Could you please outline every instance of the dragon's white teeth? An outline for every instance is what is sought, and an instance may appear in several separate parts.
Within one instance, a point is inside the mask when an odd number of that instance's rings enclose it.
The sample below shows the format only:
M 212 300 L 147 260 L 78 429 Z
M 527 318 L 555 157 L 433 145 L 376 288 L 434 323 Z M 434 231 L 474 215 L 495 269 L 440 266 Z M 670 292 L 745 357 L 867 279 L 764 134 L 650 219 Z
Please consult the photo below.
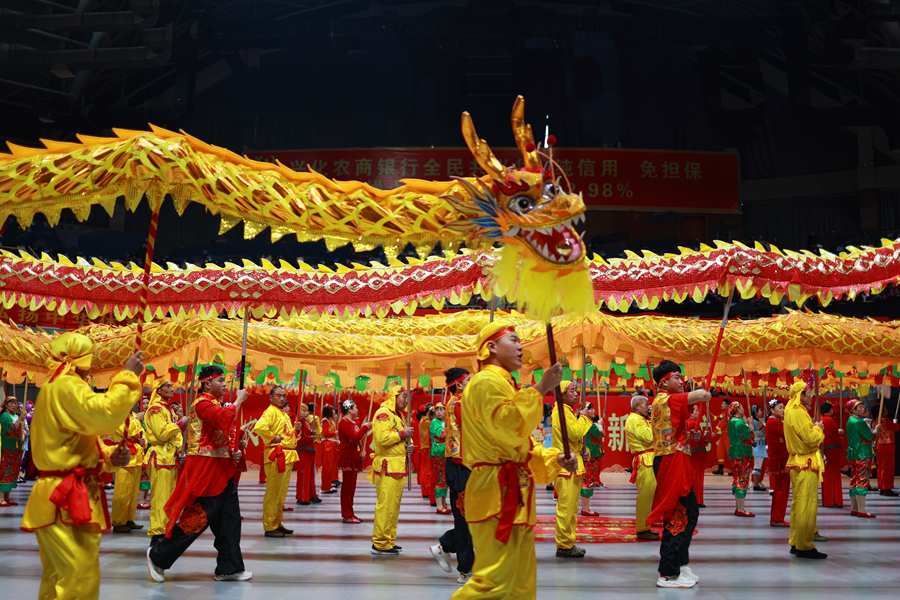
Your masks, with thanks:
M 514 237 L 519 234 L 520 228 L 516 226 L 509 228 L 509 230 L 504 234 L 509 237 Z

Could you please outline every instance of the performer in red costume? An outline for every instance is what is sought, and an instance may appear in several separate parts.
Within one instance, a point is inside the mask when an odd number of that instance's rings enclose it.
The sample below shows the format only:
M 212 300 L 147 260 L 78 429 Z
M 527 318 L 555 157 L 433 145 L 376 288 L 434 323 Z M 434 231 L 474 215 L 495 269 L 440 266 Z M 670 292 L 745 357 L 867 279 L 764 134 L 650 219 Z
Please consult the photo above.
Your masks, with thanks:
M 842 482 L 840 469 L 844 453 L 842 445 L 842 431 L 832 416 L 834 406 L 829 402 L 822 402 L 821 407 L 822 421 L 824 428 L 824 435 L 823 450 L 825 466 L 821 488 L 822 507 L 827 508 L 843 508 Z
M 882 432 L 876 438 L 877 475 L 879 495 L 894 497 L 900 495 L 893 490 L 894 484 L 895 462 L 895 433 L 900 431 L 900 426 L 896 420 L 890 418 L 885 413 L 881 419 Z
M 237 462 L 241 457 L 240 452 L 229 451 L 228 433 L 248 395 L 246 390 L 237 391 L 234 405 L 222 407 L 221 400 L 226 390 L 224 372 L 219 366 L 209 365 L 199 373 L 201 392 L 189 409 L 188 446 L 184 469 L 166 508 L 168 519 L 166 537 L 147 550 L 149 575 L 157 582 L 165 581 L 165 572 L 208 527 L 212 528 L 218 553 L 215 577 L 216 581 L 243 581 L 252 578 L 252 573 L 245 570 L 240 546 L 241 528 L 240 510 L 235 479 Z
M 657 478 L 657 487 L 652 510 L 645 523 L 664 522 L 660 551 L 658 587 L 686 588 L 693 587 L 700 580 L 689 567 L 689 548 L 699 515 L 696 498 L 692 489 L 693 477 L 686 427 L 690 405 L 711 400 L 711 393 L 701 389 L 685 393 L 680 367 L 672 361 L 664 360 L 653 371 L 653 377 L 657 384 L 657 394 L 652 405 L 651 422 L 654 435 L 654 468 Z
M 790 527 L 789 523 L 785 521 L 786 510 L 791 486 L 790 475 L 786 469 L 788 454 L 785 439 L 783 419 L 785 406 L 781 399 L 774 399 L 769 402 L 770 415 L 766 423 L 766 435 L 767 449 L 769 461 L 770 487 L 772 491 L 772 503 L 770 515 L 770 526 L 775 527 Z M 827 403 L 823 403 L 822 407 L 823 411 Z
M 697 500 L 699 508 L 706 508 L 704 501 L 704 488 L 705 472 L 708 450 L 706 445 L 715 443 L 719 437 L 711 432 L 705 433 L 700 425 L 699 414 L 699 405 L 694 405 L 690 417 L 686 423 L 686 427 L 691 454 L 691 462 L 694 473 L 693 490 Z
M 371 422 L 365 422 L 359 427 L 356 422 L 359 417 L 359 411 L 357 405 L 351 400 L 346 400 L 341 404 L 342 418 L 338 425 L 339 452 L 340 456 L 339 467 L 343 473 L 343 483 L 340 489 L 342 518 L 344 523 L 358 524 L 362 522 L 354 513 L 354 499 L 358 474 L 362 469 L 362 451 L 360 445 L 366 434 L 371 428 Z
M 339 460 L 337 415 L 335 409 L 329 405 L 323 407 L 322 432 L 322 442 L 319 446 L 323 453 L 322 466 L 321 489 L 323 494 L 334 494 L 341 485 L 338 479 L 338 466 Z
M 315 433 L 309 421 L 309 408 L 307 404 L 300 403 L 298 410 L 298 417 L 300 439 L 298 443 L 298 472 L 296 486 L 296 503 L 300 505 L 307 505 L 321 503 L 321 499 L 317 496 L 315 480 L 315 460 L 316 456 L 315 441 Z

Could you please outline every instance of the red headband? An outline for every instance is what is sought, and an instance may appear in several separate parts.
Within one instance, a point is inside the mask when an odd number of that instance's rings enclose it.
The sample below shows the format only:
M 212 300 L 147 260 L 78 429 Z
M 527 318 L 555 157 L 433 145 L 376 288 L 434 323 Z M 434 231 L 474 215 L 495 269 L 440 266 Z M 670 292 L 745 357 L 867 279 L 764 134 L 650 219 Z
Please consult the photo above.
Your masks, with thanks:
M 469 373 L 464 373 L 464 374 L 458 377 L 457 378 L 446 382 L 446 386 L 448 387 L 456 384 L 462 381 L 468 376 L 469 376 Z
M 675 371 L 672 371 L 661 377 L 659 381 L 657 382 L 657 386 L 668 379 L 676 374 L 681 375 L 680 369 Z
M 216 373 L 214 374 L 209 375 L 206 377 L 202 378 L 199 380 L 201 384 L 207 382 L 208 382 L 218 377 L 224 375 L 220 373 Z
M 485 340 L 481 345 L 482 348 L 487 342 L 494 341 L 507 334 L 515 332 L 515 327 L 505 327 L 494 334 Z

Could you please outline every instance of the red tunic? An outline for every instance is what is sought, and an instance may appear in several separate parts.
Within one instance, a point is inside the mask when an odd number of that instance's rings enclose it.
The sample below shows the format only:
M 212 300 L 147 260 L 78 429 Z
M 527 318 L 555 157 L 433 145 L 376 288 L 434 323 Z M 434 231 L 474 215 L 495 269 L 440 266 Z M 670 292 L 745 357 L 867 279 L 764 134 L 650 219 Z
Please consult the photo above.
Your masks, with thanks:
M 821 417 L 824 428 L 824 433 L 823 450 L 827 451 L 833 448 L 836 448 L 840 449 L 842 447 L 838 424 L 831 416 L 825 415 Z
M 310 424 L 305 420 L 301 420 L 301 426 L 300 435 L 297 447 L 298 450 L 307 450 L 312 452 L 316 452 L 315 443 L 315 435 Z
M 788 459 L 788 453 L 785 440 L 783 421 L 771 415 L 766 422 L 765 430 L 767 450 L 770 466 L 770 472 L 777 475 L 785 472 L 786 463 Z
M 669 521 L 678 506 L 680 498 L 685 496 L 691 491 L 694 475 L 690 454 L 680 449 L 688 449 L 686 438 L 686 426 L 689 414 L 688 393 L 671 394 L 667 401 L 670 411 L 671 431 L 661 432 L 668 445 L 674 447 L 672 452 L 658 457 L 660 461 L 657 477 L 657 489 L 654 497 L 653 508 L 646 521 L 647 524 Z M 654 424 L 654 439 L 659 435 Z M 653 410 L 657 410 L 655 402 Z
M 197 455 L 188 455 L 174 491 L 165 508 L 169 520 L 165 534 L 169 537 L 183 509 L 193 504 L 196 498 L 216 496 L 222 492 L 228 483 L 237 473 L 236 464 L 230 456 L 220 457 Z M 236 417 L 236 412 L 233 405 L 220 406 L 213 402 L 211 397 L 202 394 L 194 406 L 197 416 L 202 421 L 202 426 L 199 445 L 203 448 L 215 446 L 220 438 L 227 441 L 229 432 Z
M 340 469 L 346 469 L 361 470 L 362 466 L 361 450 L 360 443 L 368 430 L 369 426 L 361 427 L 348 417 L 343 417 L 339 423 L 338 428 L 338 432 L 340 460 Z

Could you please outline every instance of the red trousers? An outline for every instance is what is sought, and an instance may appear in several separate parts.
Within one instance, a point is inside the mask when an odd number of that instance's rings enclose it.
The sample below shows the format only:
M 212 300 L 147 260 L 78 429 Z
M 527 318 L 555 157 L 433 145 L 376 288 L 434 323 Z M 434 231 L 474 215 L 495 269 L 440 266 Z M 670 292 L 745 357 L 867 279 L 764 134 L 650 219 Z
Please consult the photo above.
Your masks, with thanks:
M 308 502 L 317 497 L 315 482 L 315 451 L 305 450 L 302 449 L 298 451 L 299 458 L 296 491 L 296 500 L 303 502 Z
M 435 475 L 433 465 L 430 456 L 423 455 L 420 461 L 420 467 L 419 480 L 421 488 L 421 494 L 423 498 L 428 497 L 431 503 L 436 503 L 435 492 Z
M 843 507 L 843 495 L 842 482 L 840 468 L 843 451 L 843 448 L 834 448 L 825 451 L 826 466 L 823 475 L 823 480 L 821 490 L 822 502 L 822 506 L 829 507 L 835 505 Z
M 877 468 L 878 490 L 892 490 L 894 486 L 895 460 L 895 444 L 882 444 L 877 447 Z
M 339 460 L 338 443 L 329 441 L 323 441 L 321 448 L 323 453 L 321 485 L 322 491 L 330 491 L 333 487 L 333 481 L 338 480 L 338 466 Z
M 354 470 L 343 470 L 343 481 L 340 490 L 342 518 L 347 519 L 354 517 L 354 500 L 356 488 L 358 472 Z
M 791 485 L 790 473 L 786 472 L 775 474 L 770 472 L 770 486 L 773 492 L 770 519 L 771 522 L 779 522 L 785 520 L 786 512 Z
M 704 486 L 705 465 L 707 454 L 707 450 L 698 450 L 691 453 L 691 461 L 694 472 L 694 477 L 693 490 L 698 504 L 704 504 L 703 494 Z

